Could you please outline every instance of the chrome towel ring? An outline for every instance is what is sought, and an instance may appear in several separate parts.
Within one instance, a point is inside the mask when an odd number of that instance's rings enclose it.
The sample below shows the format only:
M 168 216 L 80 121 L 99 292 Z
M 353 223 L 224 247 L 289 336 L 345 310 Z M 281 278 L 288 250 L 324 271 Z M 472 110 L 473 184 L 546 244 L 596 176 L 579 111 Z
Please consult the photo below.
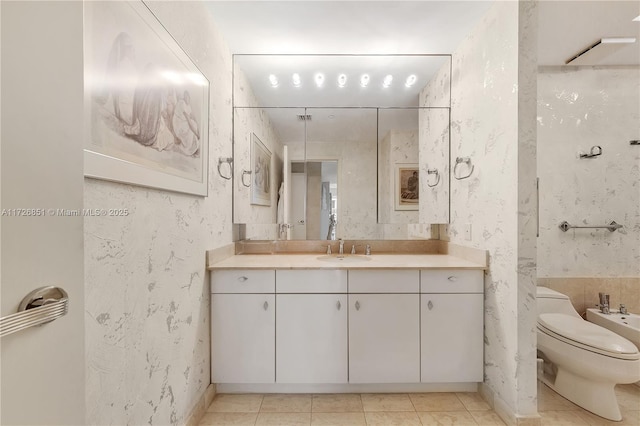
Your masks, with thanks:
M 219 175 L 223 178 L 227 180 L 231 180 L 233 173 L 233 167 L 232 169 L 233 158 L 231 157 L 219 157 L 218 162 L 217 168 Z M 225 176 L 222 172 L 221 169 L 221 165 L 225 163 L 229 165 L 229 172 L 230 170 L 229 176 Z
M 440 177 L 438 169 L 427 169 L 427 186 L 429 187 L 433 187 L 437 186 L 440 180 Z M 431 174 L 435 174 L 436 178 L 436 180 L 434 184 L 433 185 L 429 183 L 429 175 L 433 175 Z
M 470 177 L 473 172 L 474 168 L 474 165 L 473 165 L 470 157 L 457 157 L 456 159 L 456 163 L 454 167 L 454 175 L 455 179 L 460 180 L 466 179 L 466 178 Z M 467 164 L 469 170 L 467 174 L 463 176 L 459 176 L 458 173 L 458 166 L 463 163 Z
M 245 175 L 249 175 L 249 178 L 251 179 L 251 177 L 252 171 L 243 170 L 241 178 L 242 185 L 246 187 L 250 187 L 251 185 L 251 180 L 249 180 L 249 181 L 248 185 L 245 181 Z

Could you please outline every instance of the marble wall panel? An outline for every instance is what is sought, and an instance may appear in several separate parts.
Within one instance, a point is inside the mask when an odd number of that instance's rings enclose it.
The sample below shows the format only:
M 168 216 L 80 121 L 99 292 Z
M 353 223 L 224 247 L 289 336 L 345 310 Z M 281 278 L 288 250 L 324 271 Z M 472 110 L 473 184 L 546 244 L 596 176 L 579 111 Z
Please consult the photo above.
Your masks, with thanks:
M 206 250 L 232 243 L 231 182 L 219 177 L 215 166 L 219 157 L 231 157 L 232 112 L 231 99 L 232 57 L 204 4 L 197 2 L 147 2 L 148 6 L 211 82 L 209 128 L 209 196 L 201 197 L 91 179 L 85 181 L 84 208 L 120 208 L 129 210 L 129 215 L 122 217 L 85 217 L 85 223 L 86 354 L 87 360 L 86 388 L 87 424 L 183 424 L 210 384 L 209 340 L 209 285 L 204 254 Z
M 640 277 L 640 146 L 631 146 L 628 141 L 640 138 L 640 67 L 542 67 L 538 76 L 538 144 L 540 188 L 540 234 L 538 255 L 540 277 Z M 575 225 L 603 225 L 613 220 L 621 224 L 623 228 L 613 232 L 603 229 L 575 229 L 563 232 L 557 227 L 563 220 Z M 590 159 L 579 159 L 579 152 L 589 152 L 592 146 L 602 147 L 602 156 Z

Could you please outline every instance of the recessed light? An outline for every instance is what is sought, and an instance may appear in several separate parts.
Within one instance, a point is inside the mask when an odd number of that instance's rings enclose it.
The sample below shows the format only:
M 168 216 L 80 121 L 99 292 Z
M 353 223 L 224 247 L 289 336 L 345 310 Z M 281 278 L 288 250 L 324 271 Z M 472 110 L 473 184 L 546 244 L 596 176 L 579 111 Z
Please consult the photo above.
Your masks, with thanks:
M 346 74 L 340 74 L 338 77 L 337 81 L 338 85 L 340 88 L 345 87 L 347 82 L 347 78 Z
M 640 15 L 638 16 L 631 21 L 633 21 L 640 22 Z
M 393 80 L 393 76 L 392 75 L 388 75 L 384 78 L 383 83 L 383 87 L 386 88 L 390 87 L 391 84 Z
M 295 87 L 301 87 L 301 79 L 299 74 L 298 73 L 294 73 L 292 76 L 292 82 Z
M 272 87 L 276 88 L 277 86 L 278 88 L 278 81 L 277 77 L 273 74 L 270 74 L 269 77 L 269 81 Z
M 315 81 L 318 88 L 322 87 L 324 82 L 324 75 L 321 73 L 317 73 L 315 76 Z
M 368 86 L 370 80 L 370 76 L 367 74 L 363 74 L 360 79 L 360 84 L 363 88 Z
M 612 37 L 610 38 L 602 38 L 600 43 L 607 44 L 605 43 L 618 44 L 635 43 L 637 38 L 633 37 Z
M 416 83 L 417 79 L 416 75 L 414 74 L 407 76 L 407 78 L 405 84 L 406 87 L 410 87 L 412 86 Z

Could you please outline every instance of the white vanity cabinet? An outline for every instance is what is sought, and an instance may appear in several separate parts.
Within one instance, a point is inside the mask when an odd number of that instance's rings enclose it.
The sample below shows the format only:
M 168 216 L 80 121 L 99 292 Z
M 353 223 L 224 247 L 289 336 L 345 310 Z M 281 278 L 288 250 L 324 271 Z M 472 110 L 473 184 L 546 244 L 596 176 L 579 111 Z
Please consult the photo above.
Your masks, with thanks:
M 419 270 L 350 270 L 349 275 L 349 383 L 416 383 L 420 381 L 420 345 Z
M 211 375 L 212 383 L 275 383 L 275 271 L 263 270 L 221 270 L 211 272 L 211 283 L 212 295 L 211 304 Z
M 277 270 L 276 275 L 277 294 L 276 299 L 276 383 L 346 383 L 348 378 L 347 351 L 347 271 L 341 270 Z
M 483 270 L 421 270 L 421 381 L 425 383 L 454 382 L 483 382 L 483 319 L 484 315 L 483 302 Z

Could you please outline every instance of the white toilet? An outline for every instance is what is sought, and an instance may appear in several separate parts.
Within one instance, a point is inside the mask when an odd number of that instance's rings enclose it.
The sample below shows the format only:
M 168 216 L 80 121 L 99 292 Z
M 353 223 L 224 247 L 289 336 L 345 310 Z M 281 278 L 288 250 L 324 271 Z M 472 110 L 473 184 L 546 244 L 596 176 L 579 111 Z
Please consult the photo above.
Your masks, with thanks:
M 630 341 L 604 328 L 582 319 L 576 311 L 567 296 L 545 287 L 537 287 L 537 306 L 538 312 L 537 335 L 537 347 L 547 362 L 551 362 L 551 370 L 555 375 L 544 374 L 542 380 L 560 395 L 589 411 L 607 419 L 618 421 L 622 419 L 614 389 L 615 385 L 633 383 L 640 380 L 640 352 Z

